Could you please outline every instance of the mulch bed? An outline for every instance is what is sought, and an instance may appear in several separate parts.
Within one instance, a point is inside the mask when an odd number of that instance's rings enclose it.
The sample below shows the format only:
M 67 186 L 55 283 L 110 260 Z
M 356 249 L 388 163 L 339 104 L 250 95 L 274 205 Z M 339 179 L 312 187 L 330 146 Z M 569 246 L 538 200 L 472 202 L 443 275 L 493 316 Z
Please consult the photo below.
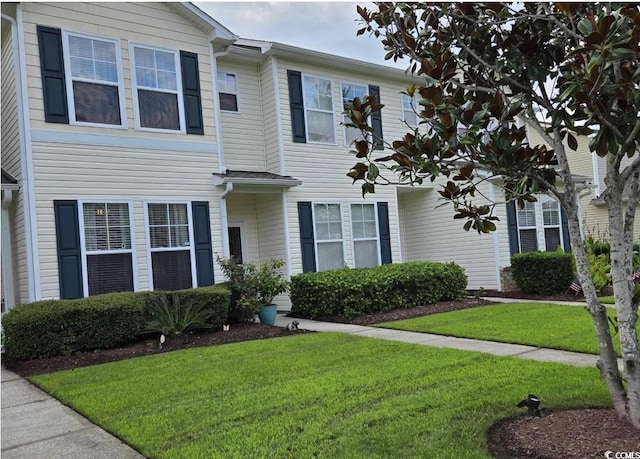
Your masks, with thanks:
M 551 412 L 545 412 L 544 417 L 534 418 L 523 416 L 504 420 L 494 425 L 487 433 L 487 445 L 492 455 L 497 458 L 530 458 L 534 459 L 569 458 L 604 458 L 604 451 L 640 451 L 640 430 L 619 419 L 612 409 L 582 409 Z M 310 332 L 305 330 L 289 331 L 281 328 L 255 323 L 232 324 L 229 331 L 202 332 L 189 334 L 186 341 L 179 339 L 169 340 L 160 348 L 157 339 L 140 340 L 129 345 L 117 348 L 31 361 L 13 361 L 3 357 L 3 365 L 22 376 L 27 376 L 103 363 L 136 357 L 202 346 L 210 346 L 242 341 L 286 336 Z M 322 318 L 326 321 L 366 325 L 488 305 L 492 302 L 470 297 L 462 301 L 447 301 L 431 305 L 360 316 L 350 320 L 338 317 Z M 488 291 L 485 296 L 493 296 L 554 301 L 563 300 L 575 301 L 576 297 L 572 295 L 541 296 Z

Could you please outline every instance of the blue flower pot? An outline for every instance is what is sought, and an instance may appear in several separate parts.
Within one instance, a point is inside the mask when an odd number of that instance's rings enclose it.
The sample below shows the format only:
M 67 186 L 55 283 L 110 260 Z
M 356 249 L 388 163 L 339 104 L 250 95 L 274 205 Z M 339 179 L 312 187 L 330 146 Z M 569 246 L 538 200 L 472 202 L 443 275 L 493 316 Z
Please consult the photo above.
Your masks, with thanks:
M 261 323 L 269 325 L 274 325 L 277 315 L 277 305 L 273 304 L 268 305 L 261 305 L 258 314 Z

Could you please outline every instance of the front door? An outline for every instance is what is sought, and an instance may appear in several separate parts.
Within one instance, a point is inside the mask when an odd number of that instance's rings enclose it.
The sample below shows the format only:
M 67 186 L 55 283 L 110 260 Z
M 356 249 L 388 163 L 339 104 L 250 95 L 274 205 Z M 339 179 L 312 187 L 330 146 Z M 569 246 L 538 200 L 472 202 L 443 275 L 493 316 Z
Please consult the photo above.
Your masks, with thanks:
M 243 253 L 242 236 L 243 231 L 242 224 L 238 222 L 230 222 L 228 228 L 229 250 L 230 256 L 235 258 L 239 263 L 243 263 L 244 259 Z

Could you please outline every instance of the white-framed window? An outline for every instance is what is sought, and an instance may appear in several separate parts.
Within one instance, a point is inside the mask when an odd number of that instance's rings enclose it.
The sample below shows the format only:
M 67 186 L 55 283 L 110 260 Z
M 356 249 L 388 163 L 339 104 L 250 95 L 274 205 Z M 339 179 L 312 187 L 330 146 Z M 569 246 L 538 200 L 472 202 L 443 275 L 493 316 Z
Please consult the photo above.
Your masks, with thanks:
M 196 273 L 193 240 L 193 233 L 191 207 L 188 202 L 146 202 L 145 220 L 147 228 L 148 253 L 150 272 L 150 286 L 155 290 L 176 290 L 194 287 L 196 283 Z
M 330 79 L 307 75 L 303 75 L 303 97 L 305 109 L 306 130 L 307 142 L 316 143 L 335 144 L 335 125 L 332 94 L 332 83 Z
M 370 204 L 352 203 L 350 208 L 351 216 L 351 232 L 353 252 L 353 262 L 355 268 L 372 267 L 380 265 L 380 253 L 378 227 L 375 204 Z
M 403 121 L 412 127 L 418 127 L 418 117 L 415 111 L 418 109 L 418 100 L 416 96 L 411 97 L 405 94 L 401 94 L 401 101 L 403 117 Z
M 114 201 L 81 201 L 79 207 L 81 227 L 81 244 L 85 294 L 89 296 L 118 291 L 136 291 L 135 260 L 135 247 L 132 239 L 133 227 L 133 221 L 130 202 Z
M 564 243 L 562 231 L 561 212 L 559 203 L 547 195 L 537 195 L 537 202 L 526 202 L 523 210 L 516 206 L 516 213 L 520 248 L 520 253 L 530 252 L 539 250 L 546 251 L 555 251 L 559 246 L 564 248 Z
M 237 78 L 236 74 L 221 71 L 217 71 L 217 76 L 218 92 L 219 98 L 220 110 L 226 111 L 237 112 L 239 111 Z
M 314 203 L 313 208 L 313 212 L 315 239 L 316 261 L 318 271 L 343 268 L 345 266 L 344 247 L 344 241 L 342 223 L 342 211 L 341 204 L 337 203 Z
M 182 86 L 178 51 L 156 48 L 143 45 L 131 44 L 133 91 L 135 105 L 136 127 L 140 129 L 150 129 L 168 132 L 185 132 L 184 109 L 182 95 Z
M 341 87 L 343 110 L 346 110 L 348 105 L 350 105 L 357 96 L 362 102 L 367 93 L 367 86 L 342 82 Z M 362 132 L 359 129 L 350 127 L 344 126 L 344 146 L 350 146 L 357 140 L 362 140 L 363 138 Z M 343 115 L 343 123 L 350 123 L 351 121 L 350 117 L 346 115 Z
M 126 115 L 120 49 L 120 42 L 117 40 L 64 31 L 63 36 L 63 52 L 65 63 L 67 98 L 71 123 L 118 127 L 126 127 Z

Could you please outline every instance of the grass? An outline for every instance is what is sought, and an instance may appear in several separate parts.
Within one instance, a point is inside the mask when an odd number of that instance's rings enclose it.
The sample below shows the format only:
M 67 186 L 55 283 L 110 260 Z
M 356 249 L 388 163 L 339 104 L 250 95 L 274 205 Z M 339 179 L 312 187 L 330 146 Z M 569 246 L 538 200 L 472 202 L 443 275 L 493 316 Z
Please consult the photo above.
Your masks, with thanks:
M 598 354 L 598 344 L 592 318 L 583 307 L 540 303 L 507 303 L 468 309 L 404 320 L 378 324 L 379 327 L 470 338 L 528 345 L 587 353 Z M 607 313 L 613 319 L 616 310 L 610 308 Z M 620 350 L 618 340 L 613 339 L 618 354 Z
M 31 381 L 152 458 L 362 458 L 487 457 L 484 432 L 497 420 L 523 412 L 514 405 L 531 392 L 542 397 L 544 407 L 609 406 L 608 395 L 596 368 L 579 368 L 464 351 L 441 349 L 334 333 L 303 335 L 179 351 L 33 377 Z

